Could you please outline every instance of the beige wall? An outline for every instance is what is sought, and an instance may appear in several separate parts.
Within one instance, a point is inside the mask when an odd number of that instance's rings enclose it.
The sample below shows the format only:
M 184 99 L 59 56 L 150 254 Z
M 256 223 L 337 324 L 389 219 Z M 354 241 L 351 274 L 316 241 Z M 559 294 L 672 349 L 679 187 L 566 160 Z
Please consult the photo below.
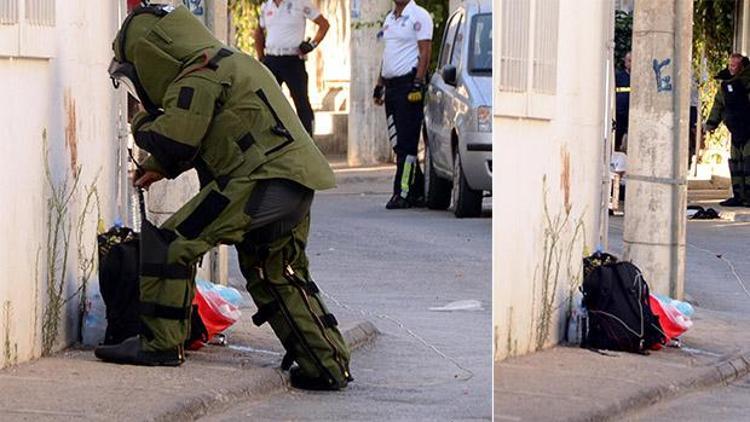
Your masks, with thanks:
M 42 133 L 47 132 L 52 183 L 60 190 L 67 179 L 68 192 L 71 188 L 74 169 L 80 167 L 80 182 L 65 213 L 60 213 L 71 235 L 67 266 L 62 265 L 62 248 L 58 249 L 55 278 L 67 277 L 61 297 L 73 296 L 59 317 L 60 333 L 56 349 L 75 339 L 78 301 L 74 294 L 80 283 L 79 258 L 94 252 L 97 222 L 95 207 L 82 218 L 85 189 L 95 187 L 99 194 L 101 214 L 106 224 L 111 224 L 117 214 L 118 157 L 116 121 L 117 100 L 106 72 L 111 56 L 110 47 L 118 21 L 117 2 L 108 2 L 92 7 L 71 7 L 67 2 L 57 1 L 56 27 L 45 47 L 50 57 L 31 57 L 7 51 L 0 52 L 0 89 L 5 99 L 0 105 L 0 231 L 0 321 L 0 367 L 40 356 L 43 333 L 42 321 L 48 299 L 47 288 L 49 263 L 54 257 L 47 236 L 50 211 L 49 199 L 52 191 L 45 177 Z
M 571 292 L 580 282 L 581 257 L 595 247 L 599 233 L 603 143 L 606 40 L 611 39 L 610 2 L 595 0 L 560 0 L 557 89 L 548 109 L 550 119 L 529 119 L 502 114 L 502 94 L 495 97 L 493 200 L 493 251 L 495 359 L 527 353 L 559 342 L 563 335 L 565 312 Z M 495 28 L 499 27 L 500 0 L 495 0 Z M 495 38 L 495 76 L 499 68 L 498 38 Z M 546 323 L 549 328 L 547 337 L 542 335 Z M 500 91 L 495 77 L 495 93 Z

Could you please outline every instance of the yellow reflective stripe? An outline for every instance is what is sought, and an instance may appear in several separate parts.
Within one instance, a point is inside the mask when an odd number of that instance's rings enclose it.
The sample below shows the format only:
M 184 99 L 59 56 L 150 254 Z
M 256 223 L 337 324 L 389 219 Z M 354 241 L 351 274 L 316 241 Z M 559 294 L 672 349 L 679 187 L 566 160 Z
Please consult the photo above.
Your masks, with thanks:
M 616 87 L 616 93 L 629 93 L 631 92 L 631 88 L 629 87 Z

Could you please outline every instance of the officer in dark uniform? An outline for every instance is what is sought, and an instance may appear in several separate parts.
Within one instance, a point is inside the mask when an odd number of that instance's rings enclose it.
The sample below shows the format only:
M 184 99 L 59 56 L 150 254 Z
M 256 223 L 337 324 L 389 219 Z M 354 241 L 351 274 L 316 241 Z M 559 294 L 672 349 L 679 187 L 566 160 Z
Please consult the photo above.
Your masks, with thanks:
M 623 139 L 628 132 L 629 120 L 629 98 L 631 89 L 630 84 L 631 53 L 627 52 L 623 60 L 623 68 L 617 71 L 615 75 L 616 95 L 616 124 L 615 151 L 623 151 Z
M 266 0 L 260 7 L 259 24 L 254 33 L 255 47 L 258 59 L 266 65 L 276 78 L 279 84 L 286 83 L 299 117 L 309 134 L 313 134 L 314 115 L 308 95 L 308 75 L 306 70 L 304 57 L 320 44 L 329 29 L 329 24 L 311 0 Z M 310 20 L 318 26 L 317 31 L 313 39 L 304 40 L 306 20 Z
M 202 190 L 157 229 L 145 231 L 141 239 L 142 257 L 140 265 L 140 316 L 143 333 L 116 345 L 98 347 L 94 352 L 101 360 L 125 364 L 178 366 L 184 361 L 182 345 L 189 333 L 191 305 L 194 294 L 195 265 L 203 254 L 220 243 L 237 246 L 240 267 L 259 312 L 251 318 L 258 325 L 268 322 L 287 350 L 281 368 L 290 370 L 291 385 L 307 389 L 334 390 L 345 387 L 350 380 L 349 351 L 332 314 L 328 312 L 311 277 L 305 252 L 310 222 L 309 210 L 315 190 L 334 187 L 333 172 L 284 97 L 272 74 L 255 59 L 222 45 L 185 7 L 153 6 L 137 7 L 124 22 L 114 42 L 114 56 L 109 72 L 116 86 L 127 85 L 146 109 L 135 116 L 131 126 L 136 145 L 150 153 L 134 185 L 144 188 L 165 177 L 174 178 L 186 170 L 197 170 Z
M 736 53 L 730 56 L 729 66 L 715 77 L 721 81 L 721 86 L 717 93 L 708 119 L 705 125 L 706 130 L 713 132 L 723 120 L 731 134 L 731 146 L 729 166 L 732 182 L 733 197 L 721 202 L 720 205 L 730 207 L 745 206 L 750 208 L 750 62 L 740 54 Z
M 412 0 L 394 0 L 395 7 L 386 17 L 382 29 L 378 36 L 385 42 L 381 72 L 374 93 L 374 100 L 377 105 L 385 104 L 390 143 L 397 157 L 397 171 L 394 178 L 393 195 L 386 205 L 386 209 L 399 209 L 423 205 L 423 179 L 417 158 L 418 145 L 423 118 L 424 92 L 426 77 L 431 51 L 433 24 L 430 14 Z

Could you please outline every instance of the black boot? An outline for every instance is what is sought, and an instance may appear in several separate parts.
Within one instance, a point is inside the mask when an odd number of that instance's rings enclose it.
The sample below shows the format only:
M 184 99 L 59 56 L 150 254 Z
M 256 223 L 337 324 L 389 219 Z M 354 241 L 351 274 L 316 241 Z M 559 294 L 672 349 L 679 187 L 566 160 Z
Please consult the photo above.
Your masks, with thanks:
M 149 366 L 178 366 L 184 362 L 184 356 L 181 345 L 169 351 L 149 352 L 143 351 L 140 336 L 135 336 L 127 339 L 121 343 L 116 345 L 106 345 L 98 346 L 95 350 L 95 356 L 103 361 L 122 364 L 127 364 Z
M 398 194 L 394 194 L 391 198 L 386 205 L 386 209 L 404 209 L 411 208 L 411 203 L 406 199 L 402 197 Z
M 719 205 L 725 207 L 739 207 L 743 206 L 743 202 L 740 198 L 734 197 L 732 197 L 720 202 Z
M 297 367 L 294 367 L 289 371 L 290 375 L 290 381 L 292 386 L 298 389 L 320 391 L 336 391 L 345 388 L 349 380 L 347 380 L 341 383 L 329 378 L 321 376 L 322 377 L 313 378 L 302 373 L 301 368 Z

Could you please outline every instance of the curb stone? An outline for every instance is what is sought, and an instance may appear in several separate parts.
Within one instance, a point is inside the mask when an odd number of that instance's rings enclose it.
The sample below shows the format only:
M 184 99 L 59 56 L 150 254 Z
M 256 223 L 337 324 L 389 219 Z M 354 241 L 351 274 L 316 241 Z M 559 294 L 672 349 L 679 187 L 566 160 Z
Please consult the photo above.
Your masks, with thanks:
M 688 379 L 674 383 L 667 383 L 650 387 L 623 399 L 619 399 L 615 402 L 602 408 L 596 409 L 567 420 L 571 422 L 590 422 L 612 420 L 626 414 L 633 414 L 640 410 L 654 405 L 662 401 L 673 399 L 691 392 L 713 387 L 720 385 L 725 385 L 750 373 L 750 353 L 743 353 L 722 362 L 703 369 L 694 376 Z
M 279 368 L 264 368 L 259 376 L 254 377 L 246 383 L 241 384 L 231 389 L 220 389 L 203 393 L 191 399 L 178 404 L 172 409 L 153 416 L 150 420 L 155 421 L 193 420 L 213 412 L 228 408 L 230 404 L 240 400 L 248 400 L 255 399 L 259 396 L 285 388 L 289 388 L 287 378 Z M 352 351 L 374 340 L 379 333 L 374 324 L 369 321 L 359 321 L 342 330 L 342 335 Z

